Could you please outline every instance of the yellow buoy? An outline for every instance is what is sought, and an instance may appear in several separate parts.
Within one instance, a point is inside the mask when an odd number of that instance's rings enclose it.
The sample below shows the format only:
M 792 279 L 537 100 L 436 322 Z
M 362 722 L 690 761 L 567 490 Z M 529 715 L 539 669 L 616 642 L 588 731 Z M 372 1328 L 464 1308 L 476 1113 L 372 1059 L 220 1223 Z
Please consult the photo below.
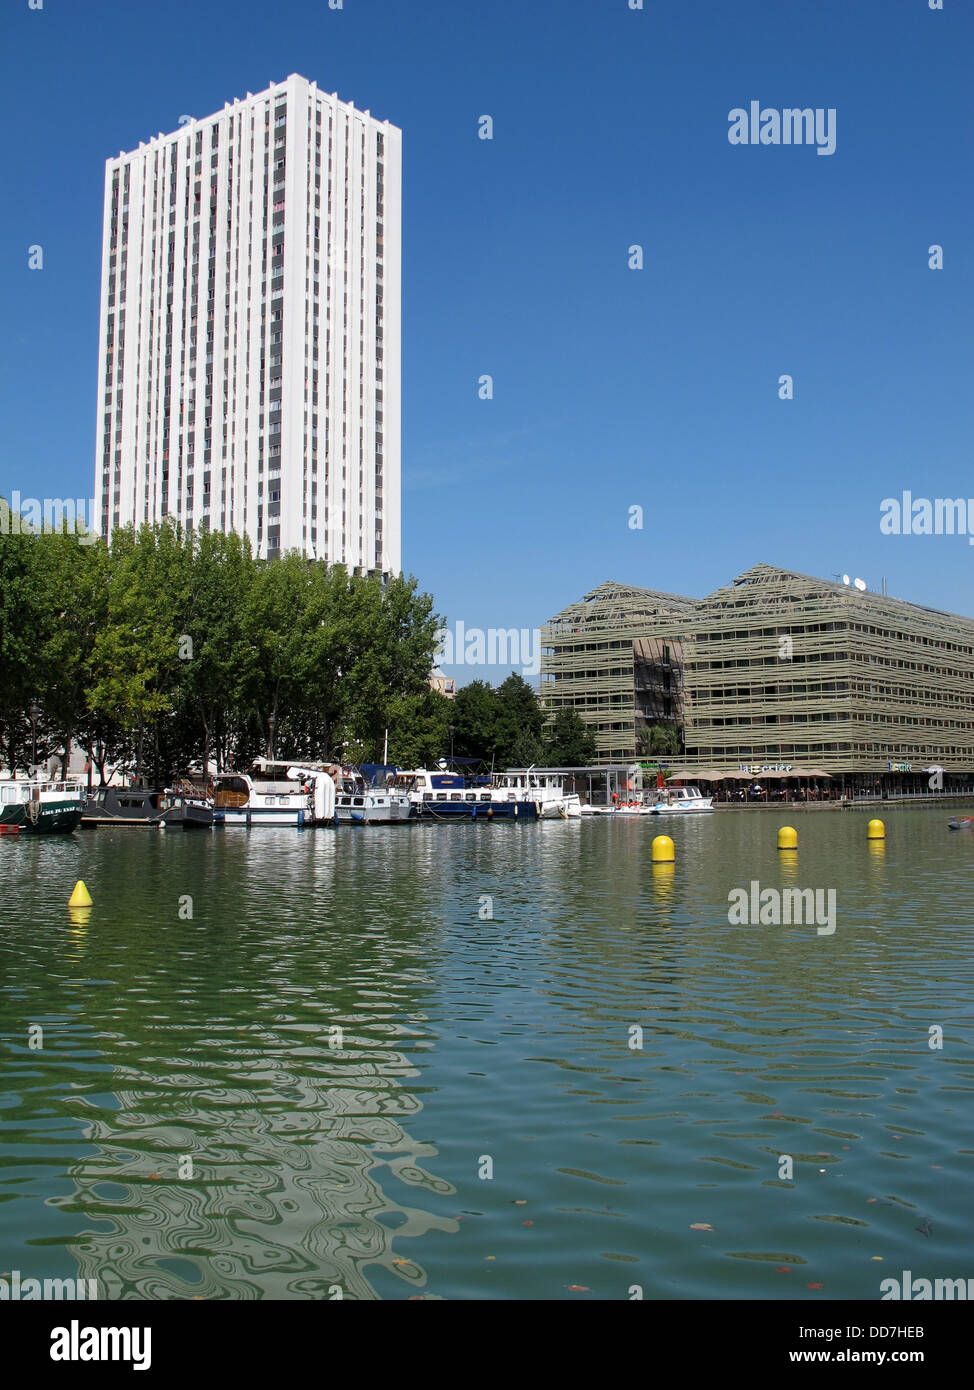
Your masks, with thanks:
M 69 907 L 76 908 L 85 908 L 93 906 L 93 901 L 84 882 L 80 879 L 76 884 L 72 894 L 69 900 Z
M 652 863 L 673 863 L 675 856 L 673 839 L 666 835 L 658 835 L 652 840 L 651 853 Z
M 778 830 L 777 837 L 777 846 L 779 850 L 793 850 L 797 848 L 798 839 L 796 830 L 790 826 L 783 826 Z
M 885 826 L 883 821 L 879 819 L 873 819 L 869 821 L 867 828 L 867 839 L 872 840 L 881 840 L 885 839 Z

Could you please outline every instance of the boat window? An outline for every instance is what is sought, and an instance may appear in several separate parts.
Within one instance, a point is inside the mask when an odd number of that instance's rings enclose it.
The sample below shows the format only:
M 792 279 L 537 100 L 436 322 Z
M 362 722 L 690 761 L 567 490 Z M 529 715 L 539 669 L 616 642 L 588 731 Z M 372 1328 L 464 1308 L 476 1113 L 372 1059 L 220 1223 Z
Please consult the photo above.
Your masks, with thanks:
M 474 802 L 478 799 L 475 793 L 466 794 L 464 799 L 469 802 Z
M 446 801 L 447 797 L 445 793 L 438 793 L 435 798 L 438 801 Z
M 424 792 L 421 799 L 425 802 L 431 801 L 433 798 L 431 792 Z
M 480 797 L 481 802 L 490 802 L 492 798 L 489 793 L 482 793 Z
M 364 798 L 359 796 L 352 799 L 352 804 L 356 806 L 362 806 L 364 803 Z
M 274 805 L 274 798 L 271 796 L 264 797 L 265 805 L 271 806 Z
M 463 799 L 460 793 L 450 793 L 450 801 L 460 801 Z
M 517 798 L 515 793 L 511 792 L 512 793 L 508 793 L 507 800 L 510 801 L 515 801 Z
M 278 804 L 284 806 L 289 805 L 290 798 L 286 795 L 278 796 Z

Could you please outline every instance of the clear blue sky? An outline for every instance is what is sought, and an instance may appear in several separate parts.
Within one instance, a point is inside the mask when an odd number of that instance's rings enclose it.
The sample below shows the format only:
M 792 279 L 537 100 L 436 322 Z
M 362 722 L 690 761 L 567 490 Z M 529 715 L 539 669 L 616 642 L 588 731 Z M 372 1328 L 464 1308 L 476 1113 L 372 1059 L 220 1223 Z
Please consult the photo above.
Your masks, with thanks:
M 276 4 L 46 0 L 42 11 L 6 0 L 1 21 L 7 121 L 2 160 L 2 379 L 5 424 L 0 495 L 92 495 L 103 160 L 296 71 L 404 129 L 404 560 L 452 625 L 531 628 L 606 578 L 701 596 L 760 560 L 827 577 L 845 570 L 915 601 L 974 614 L 974 549 L 959 537 L 881 537 L 878 504 L 888 495 L 973 496 L 972 93 L 974 6 L 958 0 L 933 13 L 925 0 L 655 0 L 633 12 L 625 0 L 343 0 L 277 0 Z M 836 107 L 837 151 L 728 144 L 728 111 L 757 99 L 766 107 Z M 45 270 L 27 271 L 27 246 L 44 245 Z M 945 270 L 927 269 L 929 244 L 944 245 Z M 627 268 L 627 247 L 644 246 L 645 270 Z M 794 376 L 795 400 L 778 400 L 780 374 Z M 494 117 L 494 141 L 477 139 L 477 118 Z M 494 376 L 495 399 L 478 399 L 480 374 Z M 644 530 L 628 528 L 631 505 L 645 507 Z

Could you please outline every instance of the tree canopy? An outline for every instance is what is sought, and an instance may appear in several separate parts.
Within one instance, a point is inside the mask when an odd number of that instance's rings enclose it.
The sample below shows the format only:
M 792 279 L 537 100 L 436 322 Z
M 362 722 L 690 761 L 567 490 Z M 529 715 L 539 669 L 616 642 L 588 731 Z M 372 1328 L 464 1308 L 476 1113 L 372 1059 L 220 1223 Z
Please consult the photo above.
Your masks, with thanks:
M 243 766 L 272 748 L 277 758 L 381 758 L 387 728 L 390 760 L 413 764 L 442 756 L 448 744 L 451 703 L 428 686 L 442 620 L 413 578 L 357 575 L 291 554 L 265 563 L 254 559 L 248 542 L 231 533 L 187 532 L 171 522 L 116 531 L 109 546 L 65 534 L 0 531 L 0 758 L 8 768 L 23 769 L 56 753 L 64 759 L 76 740 L 99 772 L 120 761 L 161 784 L 192 765 Z
M 429 686 L 443 621 L 413 578 L 358 575 L 290 553 L 271 561 L 256 560 L 247 541 L 231 533 L 185 531 L 171 520 L 160 525 L 118 529 L 109 544 L 64 533 L 32 534 L 28 527 L 0 526 L 0 763 L 22 771 L 57 754 L 65 766 L 73 742 L 84 749 L 98 778 L 118 763 L 161 786 L 193 767 L 241 768 L 270 751 L 279 759 L 380 762 L 388 730 L 388 761 L 414 768 L 449 755 L 477 758 L 496 768 L 537 765 L 587 765 L 595 756 L 594 736 L 574 711 L 562 708 L 549 718 L 532 686 L 514 671 L 496 687 L 474 680 L 450 700 Z
M 587 766 L 594 760 L 596 749 L 594 735 L 573 709 L 558 710 L 549 724 L 534 689 L 519 675 L 512 672 L 497 688 L 477 679 L 459 689 L 453 703 L 454 748 L 457 756 L 476 757 L 496 768 L 538 766 Z

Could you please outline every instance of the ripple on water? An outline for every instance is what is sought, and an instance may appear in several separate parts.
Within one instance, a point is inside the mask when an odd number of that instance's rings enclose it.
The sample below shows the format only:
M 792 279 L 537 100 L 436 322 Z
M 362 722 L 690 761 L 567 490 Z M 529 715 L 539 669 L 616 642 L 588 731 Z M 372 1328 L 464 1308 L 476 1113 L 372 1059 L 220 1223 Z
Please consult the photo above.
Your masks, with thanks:
M 454 1297 L 601 1297 L 777 1297 L 873 1297 L 889 1272 L 965 1274 L 972 1208 L 969 1114 L 974 893 L 968 864 L 930 810 L 891 811 L 884 857 L 866 857 L 856 814 L 807 817 L 796 881 L 837 890 L 837 931 L 731 926 L 726 915 L 730 888 L 783 881 L 767 817 L 718 815 L 674 828 L 678 865 L 664 878 L 648 864 L 646 826 L 592 823 L 513 827 L 407 827 L 359 834 L 236 832 L 197 837 L 78 834 L 62 845 L 0 843 L 8 913 L 0 943 L 0 1025 L 6 1052 L 1 1110 L 5 1203 L 0 1263 L 29 1275 L 99 1277 L 105 1292 L 150 1297 Z M 84 925 L 66 916 L 64 884 L 84 876 L 97 904 Z M 193 896 L 193 918 L 183 922 L 175 909 L 180 895 Z M 28 1027 L 44 1028 L 44 1049 L 28 1047 Z M 480 919 L 481 894 L 492 896 L 494 919 Z

